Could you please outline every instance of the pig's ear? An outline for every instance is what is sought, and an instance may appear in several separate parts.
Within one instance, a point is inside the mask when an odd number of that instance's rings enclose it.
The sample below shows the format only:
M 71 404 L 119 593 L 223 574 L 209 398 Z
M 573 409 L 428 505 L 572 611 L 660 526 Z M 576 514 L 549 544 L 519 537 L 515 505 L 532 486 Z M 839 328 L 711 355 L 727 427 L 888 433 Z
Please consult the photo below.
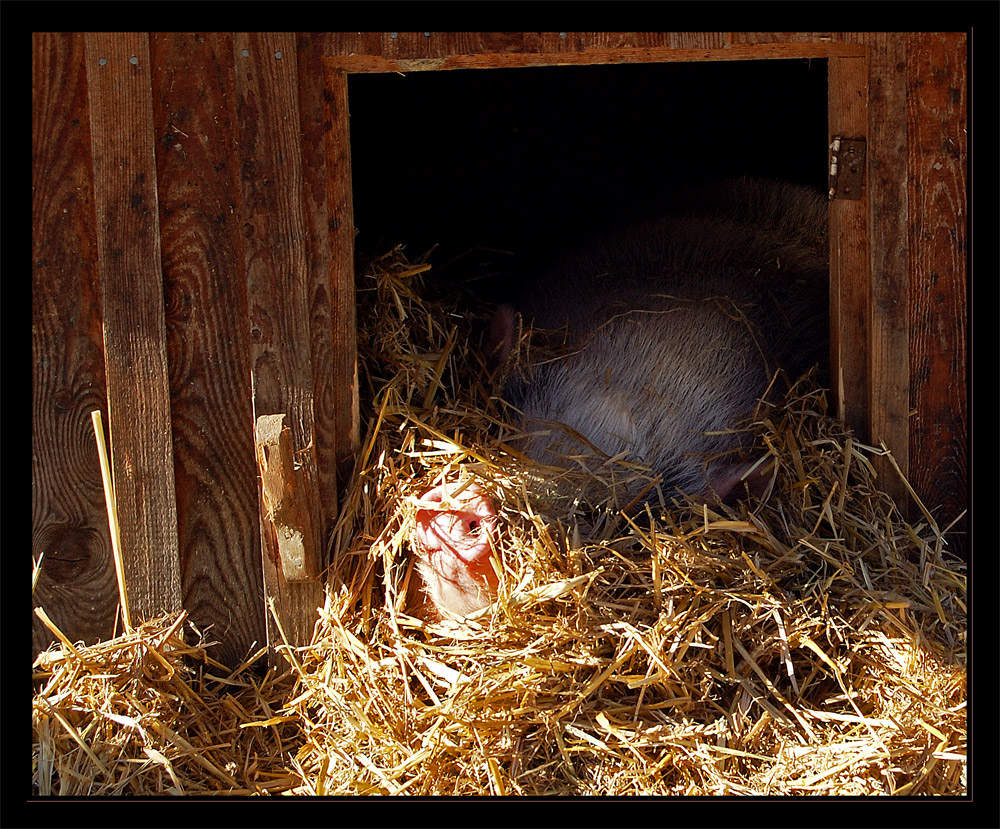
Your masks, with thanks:
M 763 498 L 767 490 L 773 471 L 773 464 L 766 461 L 762 462 L 751 472 L 757 461 L 750 461 L 744 463 L 715 466 L 709 470 L 708 478 L 711 488 L 720 500 L 731 505 L 748 491 L 758 498 Z
M 513 346 L 517 321 L 517 315 L 515 309 L 510 304 L 504 304 L 499 307 L 494 315 L 486 338 L 485 349 L 488 368 L 492 371 L 504 364 L 509 356 Z

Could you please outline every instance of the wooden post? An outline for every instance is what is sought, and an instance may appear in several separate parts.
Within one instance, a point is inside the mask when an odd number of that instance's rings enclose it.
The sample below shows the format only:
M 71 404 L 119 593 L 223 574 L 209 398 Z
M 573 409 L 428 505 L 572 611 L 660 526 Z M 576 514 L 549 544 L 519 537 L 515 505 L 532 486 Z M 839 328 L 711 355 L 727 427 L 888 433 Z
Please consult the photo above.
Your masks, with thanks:
M 157 149 L 157 179 L 166 330 L 168 334 L 175 487 L 184 600 L 192 625 L 210 631 L 211 657 L 231 667 L 238 665 L 266 641 L 257 474 L 255 459 L 247 289 L 244 273 L 242 206 L 239 193 L 240 166 L 233 150 L 237 118 L 232 33 L 154 33 L 150 37 L 154 126 Z
M 868 441 L 868 360 L 870 272 L 868 250 L 868 190 L 863 186 L 860 200 L 836 198 L 831 201 L 829 239 L 830 244 L 831 338 L 830 382 L 836 401 L 836 414 L 864 441 Z M 828 99 L 829 137 L 866 138 L 868 126 L 865 88 L 868 78 L 868 61 L 863 57 L 839 57 L 828 60 Z
M 102 296 L 111 458 L 122 539 L 125 574 L 132 610 L 138 620 L 182 609 L 182 598 L 174 485 L 173 456 L 152 115 L 148 35 L 144 33 L 86 34 L 85 39 L 98 247 Z
M 968 331 L 967 254 L 968 250 L 967 39 L 965 33 L 949 32 L 907 33 L 907 170 L 910 291 L 909 296 L 909 331 L 910 403 L 914 413 L 909 422 L 910 481 L 930 509 L 942 506 L 936 517 L 942 530 L 967 508 L 969 479 L 967 440 L 969 420 L 967 335 Z M 956 524 L 949 543 L 953 550 L 967 548 L 967 519 Z
M 319 533 L 311 524 L 321 515 L 315 447 L 314 385 L 311 350 L 310 305 L 312 279 L 306 257 L 306 224 L 303 212 L 303 172 L 295 37 L 291 34 L 236 34 L 233 42 L 239 121 L 238 147 L 243 210 L 243 245 L 250 324 L 250 351 L 255 423 L 262 415 L 284 414 L 295 439 L 296 486 L 304 537 L 316 538 Z M 293 647 L 308 644 L 324 596 L 321 581 L 287 582 L 264 537 L 271 535 L 270 526 L 262 526 L 262 559 L 265 604 L 275 608 L 266 612 L 271 664 L 282 662 L 275 649 L 285 637 Z
M 107 414 L 99 271 L 93 193 L 92 146 L 88 114 L 86 54 L 83 33 L 33 33 L 32 38 L 32 406 L 31 417 L 32 439 L 32 559 L 44 557 L 33 599 L 71 640 L 91 642 L 112 637 L 118 605 L 115 569 L 90 412 L 97 408 Z M 33 651 L 45 648 L 54 636 L 36 615 L 32 617 Z
M 873 445 L 886 444 L 904 475 L 909 473 L 909 460 L 909 273 L 906 127 L 905 38 L 893 33 L 872 35 L 868 104 L 869 133 L 868 172 L 869 255 L 871 278 L 868 394 L 869 434 Z M 879 487 L 892 496 L 901 509 L 906 510 L 909 500 L 906 488 L 885 458 L 875 458 L 873 464 L 879 475 Z

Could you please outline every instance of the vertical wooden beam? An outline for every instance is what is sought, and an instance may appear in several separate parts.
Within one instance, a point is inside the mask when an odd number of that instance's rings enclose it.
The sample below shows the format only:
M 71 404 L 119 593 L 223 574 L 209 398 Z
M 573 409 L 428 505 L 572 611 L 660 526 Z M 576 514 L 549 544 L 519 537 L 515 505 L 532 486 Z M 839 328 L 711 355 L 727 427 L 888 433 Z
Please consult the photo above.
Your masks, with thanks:
M 184 606 L 199 629 L 211 628 L 211 657 L 234 668 L 266 638 L 261 561 L 249 347 L 249 319 L 244 272 L 238 159 L 235 155 L 236 109 L 232 33 L 154 33 L 150 37 L 154 123 L 157 145 L 157 173 L 170 382 L 175 481 Z
M 326 146 L 328 191 L 327 196 L 330 260 L 330 281 L 333 311 L 333 334 L 336 345 L 333 368 L 334 408 L 337 420 L 337 438 L 336 449 L 338 477 L 342 488 L 346 483 L 359 447 L 359 409 L 356 341 L 356 303 L 354 273 L 354 225 L 350 149 L 347 75 L 324 61 L 324 96 L 327 118 Z
M 874 445 L 885 444 L 891 451 L 904 475 L 908 473 L 909 461 L 909 222 L 907 178 L 906 79 L 906 53 L 905 36 L 897 33 L 881 33 L 867 36 L 871 45 L 868 90 L 869 119 L 868 178 L 871 278 L 871 310 L 869 394 L 869 434 Z M 875 468 L 880 474 L 879 485 L 905 511 L 908 500 L 906 488 L 885 459 L 875 458 Z
M 863 440 L 868 440 L 868 343 L 870 327 L 870 291 L 871 275 L 868 245 L 868 188 L 864 187 L 860 200 L 838 198 L 832 201 L 830 207 L 831 355 L 830 381 L 836 400 L 836 414 Z M 829 110 L 829 135 L 847 138 L 868 138 L 867 110 L 868 61 L 861 57 L 836 57 L 829 60 L 828 68 Z
M 340 224 L 340 209 L 331 212 L 328 202 L 329 181 L 342 173 L 340 169 L 330 170 L 327 159 L 327 135 L 331 127 L 325 96 L 322 62 L 322 35 L 299 34 L 296 46 L 302 161 L 302 201 L 306 232 L 306 244 L 310 291 L 310 344 L 314 390 L 315 444 L 323 522 L 321 540 L 325 547 L 339 510 L 338 494 L 342 489 L 342 481 L 338 481 L 338 464 L 350 450 L 343 447 L 341 371 L 337 368 L 344 352 L 354 350 L 353 305 L 350 332 L 346 334 L 337 314 L 343 313 L 339 287 L 331 278 L 331 226 Z M 345 264 L 353 275 L 353 254 Z
M 44 558 L 33 599 L 71 640 L 92 642 L 112 636 L 118 600 L 100 473 L 90 413 L 99 409 L 107 421 L 104 357 L 95 224 L 84 39 L 81 33 L 36 33 L 32 35 L 32 478 L 32 558 Z M 40 620 L 32 616 L 33 651 L 44 649 L 54 638 Z
M 967 39 L 964 33 L 907 33 L 907 129 L 910 278 L 909 307 L 910 353 L 910 399 L 915 413 L 910 422 L 910 481 L 929 509 L 942 508 L 935 516 L 942 529 L 968 507 L 967 294 L 967 245 L 968 225 L 967 174 Z M 966 520 L 954 527 L 953 549 L 965 548 Z
M 166 341 L 158 218 L 148 36 L 140 33 L 98 33 L 85 36 L 97 227 L 97 245 L 101 276 L 111 458 L 130 604 L 137 620 L 182 607 L 174 483 Z
M 317 521 L 321 514 L 315 451 L 314 395 L 310 348 L 310 273 L 307 265 L 302 193 L 302 163 L 295 38 L 292 34 L 235 34 L 234 43 L 239 129 L 238 155 L 241 166 L 243 244 L 250 323 L 251 359 L 255 423 L 261 415 L 284 414 L 292 436 L 296 461 L 300 464 L 298 482 L 310 521 Z M 271 532 L 262 532 L 262 560 L 266 600 L 275 607 L 278 622 L 267 612 L 268 640 L 273 649 L 285 635 L 292 646 L 308 644 L 323 596 L 321 580 L 293 583 L 284 580 Z M 308 531 L 315 539 L 321 529 L 314 524 Z

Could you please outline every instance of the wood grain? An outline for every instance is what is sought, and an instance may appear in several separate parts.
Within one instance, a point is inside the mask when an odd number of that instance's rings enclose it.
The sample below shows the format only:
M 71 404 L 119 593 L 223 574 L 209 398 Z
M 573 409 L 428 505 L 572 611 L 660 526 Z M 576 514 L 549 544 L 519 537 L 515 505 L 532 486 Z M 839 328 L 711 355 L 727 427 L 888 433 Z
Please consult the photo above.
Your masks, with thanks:
M 250 373 L 249 320 L 243 264 L 239 168 L 234 152 L 236 113 L 232 35 L 184 33 L 151 35 L 153 121 L 156 132 L 159 207 L 172 420 L 175 490 L 184 605 L 199 629 L 211 629 L 212 657 L 232 667 L 240 663 L 255 644 L 265 642 L 265 630 Z
M 336 442 L 335 449 L 338 479 L 342 490 L 346 484 L 359 446 L 359 410 L 356 336 L 356 309 L 354 259 L 354 225 L 346 73 L 324 65 L 324 95 L 328 128 L 326 139 L 329 223 L 330 277 L 335 350 L 332 371 L 334 396 L 333 407 L 336 418 Z
M 101 278 L 111 457 L 130 607 L 134 622 L 182 608 L 171 430 L 152 118 L 148 36 L 144 34 L 85 34 L 98 252 Z
M 723 43 L 720 38 L 708 37 L 704 45 L 679 47 L 667 45 L 636 46 L 616 43 L 611 33 L 602 33 L 602 37 L 592 39 L 588 45 L 576 51 L 518 51 L 489 40 L 473 51 L 448 52 L 440 49 L 432 55 L 429 47 L 422 49 L 407 49 L 406 44 L 420 42 L 396 40 L 389 47 L 387 54 L 363 52 L 343 53 L 336 51 L 345 47 L 338 41 L 329 42 L 325 50 L 331 68 L 348 72 L 396 72 L 528 67 L 538 66 L 741 60 L 788 59 L 812 57 L 862 56 L 865 51 L 857 46 L 826 42 L 790 42 L 737 45 Z
M 300 467 L 299 483 L 313 523 L 321 516 L 316 463 L 310 321 L 311 276 L 307 265 L 302 196 L 303 181 L 295 37 L 289 34 L 239 34 L 234 39 L 239 135 L 237 156 L 241 165 L 240 187 L 243 205 L 243 247 L 249 309 L 254 416 L 286 413 Z M 262 561 L 266 599 L 273 601 L 285 636 L 292 645 L 303 645 L 310 639 L 318 605 L 323 603 L 323 589 L 320 582 L 286 583 L 281 576 L 276 554 L 263 536 Z M 268 642 L 274 646 L 282 641 L 282 633 L 268 613 Z M 314 525 L 309 531 L 316 538 L 321 528 Z
M 342 355 L 351 356 L 354 346 L 353 254 L 335 262 L 339 249 L 331 246 L 331 233 L 353 233 L 353 222 L 348 220 L 341 228 L 342 207 L 327 203 L 331 178 L 339 180 L 344 168 L 338 166 L 331 170 L 327 137 L 334 128 L 327 111 L 322 64 L 322 41 L 319 35 L 300 35 L 297 39 L 296 53 L 301 137 L 302 201 L 309 286 L 309 322 L 315 432 L 315 451 L 321 512 L 322 542 L 329 538 L 339 510 L 339 493 L 346 482 L 346 476 L 338 481 L 338 467 L 345 459 L 352 460 L 356 442 L 345 441 L 356 407 L 341 399 L 342 392 L 350 390 L 351 378 L 338 368 Z M 350 274 L 350 314 L 345 327 L 339 283 L 334 276 L 334 268 Z M 344 145 L 336 150 L 338 156 L 349 151 L 345 134 Z
M 45 555 L 33 599 L 72 641 L 94 642 L 112 636 L 118 596 L 97 453 L 90 413 L 96 409 L 107 419 L 100 293 L 90 155 L 91 149 L 83 36 L 78 34 L 35 33 L 32 42 L 32 559 Z M 32 615 L 32 642 L 35 653 L 48 645 L 55 637 Z
M 836 415 L 845 421 L 863 441 L 868 441 L 868 377 L 871 273 L 868 239 L 868 187 L 863 187 L 861 200 L 834 199 L 830 206 L 831 353 L 831 384 L 836 401 Z M 828 65 L 828 99 L 829 137 L 868 138 L 867 107 L 868 61 L 864 58 L 832 58 Z
M 910 481 L 944 528 L 968 506 L 967 293 L 967 120 L 966 35 L 957 33 L 907 34 L 907 148 L 910 266 L 909 325 L 910 404 L 915 413 L 909 421 Z M 956 527 L 951 546 L 958 550 L 966 549 L 967 521 L 963 519 Z
M 869 381 L 868 407 L 870 440 L 876 447 L 882 442 L 891 450 L 903 474 L 908 474 L 909 462 L 909 357 L 908 298 L 910 285 L 908 237 L 909 221 L 907 192 L 906 67 L 905 39 L 895 35 L 878 33 L 864 36 L 871 49 L 868 90 L 869 143 L 868 159 L 869 250 L 871 266 Z M 905 487 L 884 458 L 876 458 L 874 465 L 880 476 L 879 486 L 893 497 L 901 509 L 907 509 L 908 497 Z

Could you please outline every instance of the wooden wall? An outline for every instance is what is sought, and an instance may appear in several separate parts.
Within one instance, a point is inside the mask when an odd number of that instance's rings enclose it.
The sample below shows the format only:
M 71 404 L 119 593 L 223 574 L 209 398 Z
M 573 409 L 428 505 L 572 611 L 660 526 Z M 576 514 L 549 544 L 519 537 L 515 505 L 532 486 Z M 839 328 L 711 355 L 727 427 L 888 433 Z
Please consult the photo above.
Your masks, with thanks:
M 110 425 L 111 452 L 131 606 L 140 618 L 185 607 L 199 628 L 211 627 L 220 660 L 233 664 L 276 635 L 262 597 L 272 597 L 290 640 L 308 639 L 322 585 L 282 583 L 273 560 L 262 552 L 253 423 L 260 414 L 288 413 L 317 537 L 326 537 L 337 510 L 337 468 L 348 463 L 357 436 L 336 431 L 337 413 L 353 410 L 353 290 L 348 259 L 338 280 L 330 259 L 331 241 L 351 229 L 351 218 L 327 212 L 327 188 L 341 177 L 347 147 L 326 158 L 328 111 L 318 58 L 292 35 L 190 34 L 36 34 L 33 57 L 33 401 L 33 556 L 46 555 L 34 599 L 72 639 L 110 636 L 117 604 L 111 550 L 89 411 L 97 407 Z M 35 619 L 35 648 L 51 637 Z
M 218 660 L 235 665 L 254 644 L 279 638 L 264 597 L 269 596 L 290 640 L 307 640 L 321 584 L 284 582 L 261 530 L 253 422 L 262 414 L 287 413 L 317 537 L 327 538 L 357 439 L 350 181 L 346 73 L 568 63 L 810 57 L 830 59 L 830 131 L 868 139 L 868 177 L 865 199 L 831 206 L 836 365 L 843 367 L 842 411 L 866 441 L 885 440 L 940 523 L 950 522 L 966 505 L 966 40 L 963 34 L 697 33 L 561 33 L 35 34 L 33 54 L 32 173 L 33 195 L 33 558 L 46 554 L 35 599 L 70 638 L 91 640 L 112 635 L 117 594 L 90 412 L 100 408 L 109 426 L 131 604 L 139 618 L 184 606 L 199 627 L 211 627 Z M 36 618 L 32 643 L 42 648 L 52 637 Z
M 909 480 L 929 508 L 942 507 L 936 515 L 943 528 L 968 507 L 967 309 L 968 220 L 967 43 L 963 35 L 943 33 L 911 34 L 906 39 L 906 132 L 908 224 L 906 242 L 908 250 L 909 418 Z M 968 523 L 964 518 L 956 526 L 956 548 L 971 550 L 965 539 Z

